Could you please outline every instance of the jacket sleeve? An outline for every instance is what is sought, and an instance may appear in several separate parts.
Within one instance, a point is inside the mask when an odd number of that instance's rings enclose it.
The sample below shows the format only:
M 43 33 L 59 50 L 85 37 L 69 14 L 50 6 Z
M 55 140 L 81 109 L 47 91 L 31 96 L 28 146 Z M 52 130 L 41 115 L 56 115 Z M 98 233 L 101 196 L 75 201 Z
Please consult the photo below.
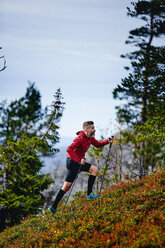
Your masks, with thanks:
M 67 150 L 66 150 L 71 157 L 75 162 L 79 162 L 80 160 L 80 159 L 76 154 L 75 149 L 81 145 L 81 140 L 79 136 L 77 137 L 73 140 L 72 144 L 68 146 Z
M 99 141 L 94 138 L 92 140 L 92 145 L 94 145 L 96 147 L 100 147 L 108 144 L 109 143 L 108 139 L 101 141 Z

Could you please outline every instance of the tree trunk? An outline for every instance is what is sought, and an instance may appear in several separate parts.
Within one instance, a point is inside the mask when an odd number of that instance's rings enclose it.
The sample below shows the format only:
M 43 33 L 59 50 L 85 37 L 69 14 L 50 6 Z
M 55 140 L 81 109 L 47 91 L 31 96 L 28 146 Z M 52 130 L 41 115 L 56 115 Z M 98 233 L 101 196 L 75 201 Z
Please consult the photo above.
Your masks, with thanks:
M 148 77 L 149 73 L 150 53 L 151 49 L 151 45 L 153 38 L 153 22 L 154 16 L 151 9 L 150 18 L 150 35 L 149 40 L 147 44 L 145 56 L 145 61 L 146 61 L 144 66 L 145 68 L 143 75 L 143 79 L 144 85 L 143 84 L 142 102 L 142 106 L 141 119 L 141 123 L 143 126 L 146 122 L 148 118 L 147 115 L 148 97 L 148 91 L 149 81 Z M 142 178 L 145 173 L 145 168 L 148 168 L 148 165 L 149 161 L 147 157 L 147 154 L 144 153 L 144 150 L 147 145 L 146 142 L 141 142 L 140 147 L 140 148 L 142 151 L 140 161 L 140 168 L 139 170 L 140 174 L 140 178 Z
M 5 166 L 4 168 L 4 172 L 3 179 L 3 190 L 6 190 L 8 185 L 8 170 Z

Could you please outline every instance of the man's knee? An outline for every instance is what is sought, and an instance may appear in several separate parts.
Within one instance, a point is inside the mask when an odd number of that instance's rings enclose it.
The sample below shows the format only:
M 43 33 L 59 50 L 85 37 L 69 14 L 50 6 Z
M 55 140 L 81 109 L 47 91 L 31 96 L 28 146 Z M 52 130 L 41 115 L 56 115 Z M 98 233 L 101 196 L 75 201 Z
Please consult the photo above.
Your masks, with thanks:
M 92 174 L 90 175 L 97 176 L 97 174 L 98 170 L 96 166 L 92 165 L 91 166 L 89 172 Z
M 64 182 L 64 184 L 62 188 L 63 191 L 66 192 L 71 188 L 72 183 L 70 182 Z

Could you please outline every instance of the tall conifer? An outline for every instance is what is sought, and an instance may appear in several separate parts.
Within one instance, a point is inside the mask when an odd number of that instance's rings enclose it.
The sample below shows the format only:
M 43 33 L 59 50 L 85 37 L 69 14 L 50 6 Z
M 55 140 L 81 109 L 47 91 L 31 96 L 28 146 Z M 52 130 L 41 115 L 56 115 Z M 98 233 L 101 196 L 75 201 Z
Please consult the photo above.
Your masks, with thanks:
M 116 87 L 113 92 L 114 98 L 117 98 L 121 100 L 125 100 L 125 105 L 116 107 L 118 111 L 117 113 L 119 121 L 124 123 L 133 128 L 137 125 L 143 125 L 154 116 L 164 115 L 165 105 L 164 106 L 165 98 L 165 62 L 164 58 L 165 52 L 165 47 L 158 45 L 160 39 L 165 33 L 165 0 L 146 0 L 142 1 L 139 1 L 132 3 L 134 9 L 128 8 L 128 16 L 139 19 L 141 20 L 143 25 L 131 31 L 126 44 L 133 44 L 136 50 L 126 55 L 122 55 L 122 57 L 129 58 L 131 62 L 131 68 L 132 72 L 122 80 L 121 84 Z M 135 153 L 135 157 L 139 157 L 139 175 L 141 178 L 150 164 L 156 153 L 159 153 L 161 149 L 159 145 L 145 141 L 138 142 L 134 139 L 134 144 L 136 149 Z M 131 70 L 127 66 L 126 69 Z
M 12 129 L 13 126 L 11 125 L 8 133 L 4 132 L 5 138 L 5 142 L 0 147 L 0 162 L 1 166 L 0 175 L 0 225 L 2 230 L 8 225 L 13 225 L 28 216 L 39 213 L 45 202 L 45 200 L 42 191 L 48 187 L 52 181 L 45 175 L 41 175 L 40 171 L 44 164 L 39 157 L 43 154 L 52 154 L 55 150 L 54 145 L 59 141 L 58 124 L 62 116 L 64 105 L 62 94 L 59 88 L 54 95 L 54 101 L 50 109 L 47 110 L 44 123 L 36 123 L 41 121 L 42 113 L 40 106 L 40 104 L 33 106 L 32 102 L 33 96 L 36 101 L 41 94 L 36 94 L 37 92 L 32 90 L 34 85 L 30 85 L 29 91 L 27 89 L 26 100 L 27 98 L 26 104 L 20 106 L 21 113 L 18 118 L 12 118 L 10 123 L 20 124 L 20 133 L 14 131 L 18 129 Z M 32 123 L 36 125 L 36 130 L 32 125 Z M 7 111 L 3 111 L 4 116 Z M 3 117 L 3 121 L 8 119 Z M 38 127 L 42 127 L 42 133 L 40 128 L 37 128 Z M 13 111 L 15 115 L 17 111 Z M 23 97 L 21 101 L 17 101 L 17 103 L 22 101 Z M 20 122 L 24 119 L 23 123 Z M 3 131 L 6 131 L 5 127 Z

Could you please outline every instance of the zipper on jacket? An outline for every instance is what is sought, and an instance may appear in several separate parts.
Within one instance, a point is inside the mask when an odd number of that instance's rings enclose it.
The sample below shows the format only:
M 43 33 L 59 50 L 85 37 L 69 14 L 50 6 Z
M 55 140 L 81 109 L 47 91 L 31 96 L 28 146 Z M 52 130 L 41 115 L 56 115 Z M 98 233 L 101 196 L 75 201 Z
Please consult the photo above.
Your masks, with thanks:
M 87 150 L 89 148 L 90 142 L 90 138 L 88 138 Z

